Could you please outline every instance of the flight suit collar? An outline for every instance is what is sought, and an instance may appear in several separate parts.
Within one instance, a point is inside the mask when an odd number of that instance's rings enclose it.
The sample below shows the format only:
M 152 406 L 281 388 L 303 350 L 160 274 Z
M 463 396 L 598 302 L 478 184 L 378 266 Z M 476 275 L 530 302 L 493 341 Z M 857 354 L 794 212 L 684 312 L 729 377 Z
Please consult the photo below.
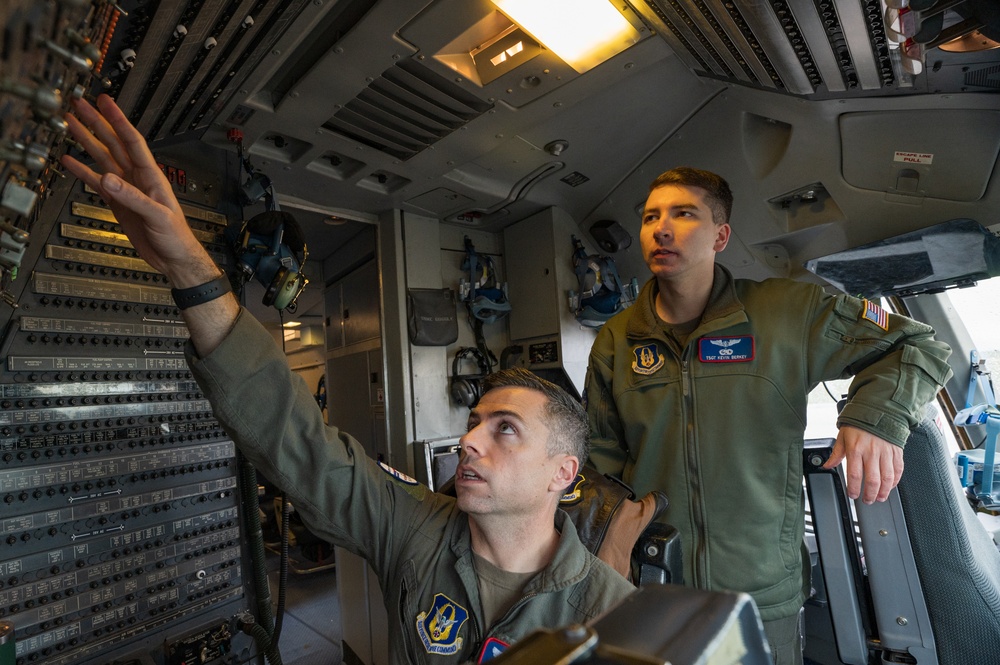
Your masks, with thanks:
M 588 556 L 588 552 L 579 539 L 576 529 L 566 512 L 558 510 L 555 515 L 555 526 L 560 534 L 559 543 L 552 561 L 525 588 L 526 593 L 546 593 L 560 590 L 578 583 L 587 577 L 592 561 Z M 451 548 L 456 558 L 455 569 L 462 580 L 470 596 L 478 600 L 478 584 L 473 563 L 471 545 L 471 535 L 467 514 L 460 525 L 455 531 L 451 544 Z
M 748 321 L 744 306 L 736 294 L 735 281 L 728 269 L 716 263 L 714 269 L 713 284 L 707 305 L 700 324 L 689 338 L 694 339 L 707 332 L 721 329 Z M 658 293 L 658 287 L 655 277 L 651 277 L 643 287 L 636 301 L 636 306 L 630 309 L 631 314 L 626 327 L 626 333 L 629 338 L 642 339 L 653 338 L 666 340 L 659 319 L 656 314 L 655 299 Z

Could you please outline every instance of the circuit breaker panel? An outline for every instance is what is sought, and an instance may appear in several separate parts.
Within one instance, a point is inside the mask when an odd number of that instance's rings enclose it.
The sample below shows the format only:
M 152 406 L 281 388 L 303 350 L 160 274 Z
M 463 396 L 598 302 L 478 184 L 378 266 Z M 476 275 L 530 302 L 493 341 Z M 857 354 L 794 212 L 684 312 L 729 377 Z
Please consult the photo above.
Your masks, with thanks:
M 64 116 L 73 97 L 87 95 L 116 23 L 123 17 L 121 6 L 104 2 L 12 2 L 0 8 L 5 27 L 0 74 L 0 177 L 0 563 L 0 619 L 14 626 L 17 664 L 65 665 L 239 663 L 259 661 L 253 641 L 237 627 L 255 603 L 237 453 L 193 379 L 182 353 L 188 332 L 171 297 L 168 281 L 138 257 L 111 211 L 98 195 L 59 173 L 58 156 L 72 147 L 66 139 Z M 195 155 L 155 152 L 197 235 L 223 268 L 226 264 L 222 232 L 235 209 L 225 207 L 226 153 Z
M 107 663 L 107 653 L 138 639 L 147 652 L 150 631 L 163 631 L 167 651 L 183 650 L 187 636 L 173 626 L 204 615 L 219 643 L 231 642 L 229 618 L 246 608 L 235 446 L 218 424 L 187 367 L 182 351 L 187 335 L 164 278 L 139 259 L 106 206 L 76 183 L 46 238 L 31 233 L 40 255 L 19 273 L 27 282 L 4 333 L 4 367 L 0 377 L 0 495 L 4 504 L 0 533 L 0 614 L 16 628 L 18 663 Z M 188 208 L 190 222 L 207 244 L 220 243 L 225 217 L 214 211 Z M 223 644 L 214 648 L 221 656 L 231 648 Z M 168 659 L 164 662 L 212 662 Z

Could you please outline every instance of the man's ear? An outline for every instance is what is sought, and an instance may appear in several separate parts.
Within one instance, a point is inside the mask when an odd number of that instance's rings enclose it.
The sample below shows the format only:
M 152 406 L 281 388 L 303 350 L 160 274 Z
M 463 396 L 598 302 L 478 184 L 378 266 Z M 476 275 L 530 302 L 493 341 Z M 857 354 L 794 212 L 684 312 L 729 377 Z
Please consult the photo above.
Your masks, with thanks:
M 549 489 L 554 492 L 562 494 L 576 478 L 580 465 L 578 458 L 571 455 L 563 455 L 560 463 L 553 476 Z
M 727 223 L 716 225 L 716 238 L 714 248 L 715 252 L 720 252 L 724 250 L 728 244 L 731 234 L 731 226 Z

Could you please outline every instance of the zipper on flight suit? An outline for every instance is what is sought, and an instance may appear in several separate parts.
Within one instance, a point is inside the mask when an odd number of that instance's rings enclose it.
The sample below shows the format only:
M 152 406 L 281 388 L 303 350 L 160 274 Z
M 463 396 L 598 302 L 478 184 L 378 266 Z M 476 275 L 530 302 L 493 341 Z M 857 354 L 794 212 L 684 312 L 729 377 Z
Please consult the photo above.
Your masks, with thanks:
M 680 362 L 685 435 L 685 447 L 688 470 L 691 481 L 689 498 L 695 535 L 693 551 L 692 570 L 694 577 L 693 584 L 706 589 L 708 580 L 705 568 L 706 550 L 705 543 L 707 539 L 701 502 L 702 489 L 700 481 L 700 473 L 697 463 L 695 421 L 693 409 L 693 380 L 688 359 L 684 358 Z M 687 354 L 688 349 L 686 347 L 682 353 Z
M 398 609 L 403 639 L 402 640 L 405 651 L 407 662 L 412 663 L 417 663 L 415 655 L 412 651 L 410 640 L 405 637 L 411 633 L 407 629 L 408 618 L 406 615 L 406 608 L 405 606 L 408 593 L 405 577 L 401 584 Z
M 537 592 L 531 592 L 524 596 L 512 605 L 500 620 L 494 622 L 493 626 L 499 626 L 506 622 L 511 616 L 516 611 L 530 600 L 538 595 Z M 479 630 L 478 621 L 474 621 L 474 626 L 477 638 L 476 643 L 476 648 L 473 652 L 473 658 L 478 656 L 483 646 L 482 641 L 479 637 Z M 484 633 L 483 638 L 487 637 L 492 627 Z

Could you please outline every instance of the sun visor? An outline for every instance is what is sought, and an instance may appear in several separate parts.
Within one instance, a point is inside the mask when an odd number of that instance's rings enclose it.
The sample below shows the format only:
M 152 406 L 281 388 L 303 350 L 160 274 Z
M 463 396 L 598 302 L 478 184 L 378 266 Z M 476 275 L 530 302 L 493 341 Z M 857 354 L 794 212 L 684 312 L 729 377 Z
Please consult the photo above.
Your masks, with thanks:
M 846 182 L 855 187 L 908 197 L 932 198 L 964 202 L 978 201 L 983 197 L 994 170 L 1000 148 L 1000 111 L 984 110 L 925 110 L 887 113 L 848 113 L 840 116 L 843 165 L 843 176 Z
M 977 222 L 969 219 L 957 219 L 808 261 L 804 267 L 846 293 L 871 299 L 896 295 L 903 296 L 940 291 L 952 286 L 968 286 L 979 280 L 1000 274 L 1000 239 Z

